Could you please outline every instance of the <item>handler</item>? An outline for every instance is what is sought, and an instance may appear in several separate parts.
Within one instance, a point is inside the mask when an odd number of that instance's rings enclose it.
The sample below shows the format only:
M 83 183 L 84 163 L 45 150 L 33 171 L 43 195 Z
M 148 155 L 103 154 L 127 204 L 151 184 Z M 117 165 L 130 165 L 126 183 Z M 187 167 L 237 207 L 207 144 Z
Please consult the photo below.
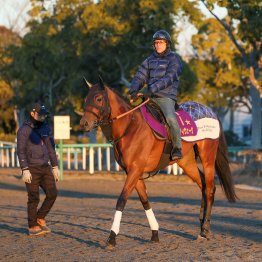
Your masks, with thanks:
M 51 232 L 50 228 L 46 224 L 45 217 L 51 209 L 56 199 L 57 195 L 56 181 L 58 181 L 60 176 L 58 166 L 55 150 L 55 146 L 53 138 L 51 135 L 51 130 L 46 120 L 48 113 L 44 105 L 36 103 L 30 108 L 30 112 L 27 119 L 18 131 L 17 136 L 17 152 L 20 166 L 22 170 L 22 179 L 25 183 L 28 194 L 27 210 L 28 216 L 28 235 L 38 235 Z M 39 187 L 42 188 L 46 196 L 40 208 L 37 210 L 40 199 L 39 194 Z

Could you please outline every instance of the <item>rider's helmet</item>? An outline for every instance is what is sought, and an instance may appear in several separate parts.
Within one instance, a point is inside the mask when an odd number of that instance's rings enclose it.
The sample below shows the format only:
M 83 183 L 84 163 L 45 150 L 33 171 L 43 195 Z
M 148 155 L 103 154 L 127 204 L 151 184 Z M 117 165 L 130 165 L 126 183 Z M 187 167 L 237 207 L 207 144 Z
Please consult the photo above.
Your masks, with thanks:
M 172 42 L 170 34 L 168 32 L 164 30 L 160 30 L 156 32 L 153 36 L 153 43 L 156 40 L 166 40 L 170 46 Z

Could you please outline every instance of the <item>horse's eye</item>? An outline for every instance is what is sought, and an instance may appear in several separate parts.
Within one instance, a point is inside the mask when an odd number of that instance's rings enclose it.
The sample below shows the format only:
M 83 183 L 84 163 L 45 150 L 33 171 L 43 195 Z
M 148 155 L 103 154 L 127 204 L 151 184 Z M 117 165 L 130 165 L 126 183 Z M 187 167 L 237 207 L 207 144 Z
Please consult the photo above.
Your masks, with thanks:
M 101 102 L 102 100 L 102 98 L 97 98 L 97 102 Z

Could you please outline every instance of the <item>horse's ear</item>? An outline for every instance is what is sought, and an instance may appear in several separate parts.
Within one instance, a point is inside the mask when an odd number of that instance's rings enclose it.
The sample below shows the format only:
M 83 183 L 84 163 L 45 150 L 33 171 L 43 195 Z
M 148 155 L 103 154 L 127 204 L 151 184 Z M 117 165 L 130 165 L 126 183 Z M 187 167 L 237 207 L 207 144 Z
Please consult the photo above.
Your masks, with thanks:
M 89 89 L 93 86 L 92 85 L 91 83 L 87 81 L 85 77 L 83 77 L 83 78 L 88 89 Z
M 101 89 L 104 90 L 105 89 L 103 80 L 101 76 L 99 74 L 98 78 L 99 76 L 99 84 Z

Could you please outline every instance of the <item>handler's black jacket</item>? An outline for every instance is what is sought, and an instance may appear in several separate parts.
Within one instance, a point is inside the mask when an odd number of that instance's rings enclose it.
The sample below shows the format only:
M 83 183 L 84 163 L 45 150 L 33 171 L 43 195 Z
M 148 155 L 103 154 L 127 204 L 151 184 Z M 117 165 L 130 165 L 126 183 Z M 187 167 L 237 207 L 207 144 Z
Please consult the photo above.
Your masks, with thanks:
M 35 126 L 30 120 L 26 120 L 18 131 L 17 136 L 17 153 L 21 169 L 33 167 L 40 167 L 48 165 L 50 161 L 52 167 L 59 165 L 58 164 L 54 147 L 55 146 L 53 138 L 51 135 L 51 129 L 45 121 L 40 127 Z

